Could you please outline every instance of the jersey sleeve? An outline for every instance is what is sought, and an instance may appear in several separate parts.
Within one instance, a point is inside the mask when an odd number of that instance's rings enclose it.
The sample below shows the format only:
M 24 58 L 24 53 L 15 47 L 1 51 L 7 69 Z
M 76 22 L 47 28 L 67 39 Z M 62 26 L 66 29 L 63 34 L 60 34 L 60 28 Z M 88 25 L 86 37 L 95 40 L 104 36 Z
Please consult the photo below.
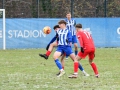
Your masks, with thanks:
M 79 41 L 81 47 L 83 47 L 83 42 L 82 37 L 80 31 L 77 35 L 77 37 Z
M 76 20 L 74 20 L 74 27 L 76 24 Z
M 69 30 L 67 36 L 68 42 L 72 42 L 72 35 L 70 31 Z
M 57 33 L 51 40 L 48 44 L 46 48 L 47 51 L 51 43 L 53 43 L 57 38 L 57 36 L 58 38 Z

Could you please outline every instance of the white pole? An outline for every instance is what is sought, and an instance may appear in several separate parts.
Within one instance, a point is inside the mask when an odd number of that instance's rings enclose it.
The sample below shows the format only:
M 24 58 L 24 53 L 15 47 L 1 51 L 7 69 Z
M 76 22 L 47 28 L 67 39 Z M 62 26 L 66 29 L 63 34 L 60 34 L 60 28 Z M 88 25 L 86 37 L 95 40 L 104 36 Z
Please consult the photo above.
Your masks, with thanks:
M 6 30 L 5 25 L 5 9 L 3 9 L 3 50 L 7 49 L 6 48 L 6 40 L 5 31 L 6 31 L 5 28 Z

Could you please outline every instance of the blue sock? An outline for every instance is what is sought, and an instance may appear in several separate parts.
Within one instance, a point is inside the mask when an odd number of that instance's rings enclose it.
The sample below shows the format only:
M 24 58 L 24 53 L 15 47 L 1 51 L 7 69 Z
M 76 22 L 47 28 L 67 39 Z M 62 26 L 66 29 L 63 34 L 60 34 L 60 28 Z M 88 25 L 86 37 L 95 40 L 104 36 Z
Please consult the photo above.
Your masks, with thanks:
M 57 66 L 59 69 L 60 71 L 62 68 L 62 66 L 59 60 L 57 59 L 56 58 L 55 62 Z
M 81 64 L 79 62 L 79 68 L 82 72 L 84 70 Z
M 69 56 L 66 56 L 67 59 Z
M 78 53 L 78 51 L 75 51 L 75 55 L 79 54 Z

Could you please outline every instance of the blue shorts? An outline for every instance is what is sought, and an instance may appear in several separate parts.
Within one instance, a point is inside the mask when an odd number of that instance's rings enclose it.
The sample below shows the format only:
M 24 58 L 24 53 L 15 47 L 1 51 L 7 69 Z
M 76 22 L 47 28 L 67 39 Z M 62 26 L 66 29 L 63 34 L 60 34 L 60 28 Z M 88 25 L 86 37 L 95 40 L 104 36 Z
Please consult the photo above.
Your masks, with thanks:
M 77 43 L 77 39 L 76 35 L 73 35 L 72 38 L 72 44 Z
M 63 53 L 62 54 L 66 53 L 66 56 L 68 56 L 73 53 L 71 46 L 64 46 L 60 45 L 58 46 L 56 51 Z

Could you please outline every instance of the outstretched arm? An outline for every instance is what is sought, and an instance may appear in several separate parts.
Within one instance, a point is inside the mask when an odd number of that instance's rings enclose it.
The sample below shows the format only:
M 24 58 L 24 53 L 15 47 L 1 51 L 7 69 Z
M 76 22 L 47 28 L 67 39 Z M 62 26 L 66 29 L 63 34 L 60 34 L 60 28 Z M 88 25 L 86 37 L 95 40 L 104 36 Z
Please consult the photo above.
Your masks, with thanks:
M 51 40 L 48 44 L 46 48 L 47 51 L 51 43 L 53 43 L 57 38 L 57 33 Z

